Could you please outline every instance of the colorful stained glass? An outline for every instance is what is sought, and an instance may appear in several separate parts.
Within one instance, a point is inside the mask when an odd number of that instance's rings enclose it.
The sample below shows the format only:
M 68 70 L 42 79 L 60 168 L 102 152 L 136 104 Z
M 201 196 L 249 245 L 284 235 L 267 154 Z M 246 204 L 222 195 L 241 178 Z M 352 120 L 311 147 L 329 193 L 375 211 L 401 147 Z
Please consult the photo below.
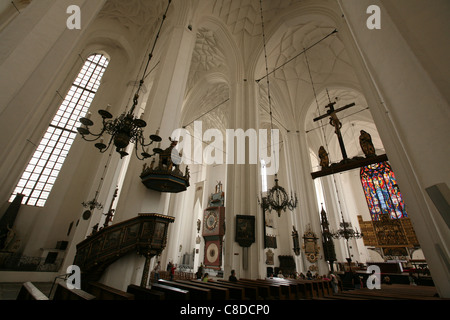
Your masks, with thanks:
M 360 173 L 361 181 L 372 220 L 372 221 L 376 221 L 380 219 L 380 214 L 388 214 L 393 219 L 397 219 L 407 217 L 404 201 L 398 187 L 394 173 L 389 163 L 387 162 L 380 162 L 380 163 L 369 165 L 361 168 Z

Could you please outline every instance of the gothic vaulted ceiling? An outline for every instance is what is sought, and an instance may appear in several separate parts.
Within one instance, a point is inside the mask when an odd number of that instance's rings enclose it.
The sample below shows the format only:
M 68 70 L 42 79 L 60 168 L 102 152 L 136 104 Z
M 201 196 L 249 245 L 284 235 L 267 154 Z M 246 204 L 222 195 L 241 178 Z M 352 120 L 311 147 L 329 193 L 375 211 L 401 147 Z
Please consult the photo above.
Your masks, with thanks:
M 181 10 L 189 11 L 192 16 L 186 24 L 190 24 L 196 35 L 196 39 L 185 96 L 183 124 L 188 124 L 197 119 L 204 121 L 211 127 L 226 128 L 229 111 L 229 99 L 233 81 L 247 78 L 257 80 L 260 91 L 260 122 L 263 127 L 269 123 L 266 74 L 262 21 L 264 21 L 264 28 L 271 97 L 274 119 L 278 127 L 294 132 L 307 132 L 307 140 L 313 152 L 322 144 L 330 144 L 330 157 L 337 152 L 333 128 L 328 125 L 313 123 L 312 119 L 325 112 L 325 107 L 331 99 L 336 102 L 336 108 L 355 101 L 355 106 L 342 113 L 344 139 L 349 139 L 349 156 L 355 156 L 359 151 L 353 140 L 358 139 L 360 128 L 365 128 L 373 136 L 376 148 L 383 149 L 375 128 L 366 102 L 360 91 L 353 64 L 338 32 L 333 34 L 341 14 L 334 0 L 183 0 L 174 2 L 167 19 L 172 26 L 180 22 Z M 129 1 L 108 0 L 101 14 L 105 18 L 119 22 L 139 43 L 141 34 L 150 27 L 154 32 L 168 1 L 133 0 Z

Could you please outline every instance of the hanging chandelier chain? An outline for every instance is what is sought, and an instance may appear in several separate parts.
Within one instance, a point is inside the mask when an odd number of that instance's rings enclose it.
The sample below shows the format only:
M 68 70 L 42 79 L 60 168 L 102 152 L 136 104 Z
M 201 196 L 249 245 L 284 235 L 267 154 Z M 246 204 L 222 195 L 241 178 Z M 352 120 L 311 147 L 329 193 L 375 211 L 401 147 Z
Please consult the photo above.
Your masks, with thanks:
M 114 119 L 112 114 L 108 110 L 109 106 L 104 110 L 99 110 L 98 112 L 102 118 L 102 130 L 97 134 L 90 131 L 89 127 L 95 125 L 90 119 L 90 112 L 87 117 L 80 118 L 81 126 L 76 129 L 85 141 L 92 141 L 101 140 L 94 145 L 101 153 L 105 153 L 113 143 L 117 151 L 122 157 L 129 155 L 125 150 L 130 143 L 134 143 L 136 156 L 140 160 L 144 160 L 164 151 L 158 147 L 153 149 L 153 154 L 150 154 L 147 147 L 153 143 L 162 141 L 158 129 L 156 133 L 150 136 L 150 142 L 146 143 L 143 135 L 143 131 L 147 124 L 143 119 L 143 113 L 139 119 L 134 115 L 135 109 L 138 104 L 139 94 L 146 77 L 148 76 L 147 71 L 149 67 L 157 41 L 159 37 L 172 0 L 168 0 L 168 4 L 165 11 L 145 66 L 143 74 L 133 98 L 133 103 L 131 109 L 127 113 L 127 108 L 120 116 Z M 111 136 L 107 145 L 103 141 L 103 135 L 105 132 Z M 140 66 L 142 70 L 143 62 Z
M 273 127 L 273 115 L 271 98 L 270 89 L 269 71 L 268 67 L 268 63 L 267 48 L 266 41 L 265 26 L 263 12 L 263 7 L 262 0 L 260 0 L 260 11 L 262 30 L 263 43 L 265 62 L 266 78 L 267 88 L 269 111 L 271 130 L 271 136 L 272 136 L 274 128 Z M 276 161 L 277 161 L 276 157 L 274 157 L 274 164 L 276 167 Z M 277 179 L 277 173 L 275 173 L 275 179 Z M 272 153 L 274 153 L 273 149 L 272 151 L 271 149 Z M 274 147 L 273 145 L 272 148 Z
M 271 123 L 271 128 L 273 131 L 273 117 L 271 100 L 270 89 L 269 71 L 268 66 L 268 60 L 266 42 L 265 27 L 263 13 L 262 0 L 260 0 L 260 11 L 261 15 L 262 31 L 263 42 L 264 52 L 265 61 L 266 79 L 268 96 L 269 110 L 270 119 Z
M 342 211 L 342 207 L 340 199 L 335 176 L 333 174 L 333 181 L 336 192 L 337 201 L 342 221 L 340 224 L 340 229 L 336 232 L 330 232 L 331 236 L 337 239 L 341 238 L 345 238 L 347 241 L 351 238 L 359 239 L 363 236 L 358 230 L 354 231 L 350 223 L 346 222 Z M 306 49 L 304 49 L 306 63 L 309 75 L 314 96 L 316 104 L 318 114 L 320 114 L 320 108 L 316 91 L 308 57 Z M 320 120 L 321 124 L 321 128 L 325 145 L 327 149 L 329 149 L 324 127 L 322 124 L 322 120 Z M 326 90 L 328 99 L 331 105 L 331 101 L 328 90 Z M 327 36 L 327 37 L 337 32 L 335 29 L 332 33 Z
M 286 190 L 278 184 L 278 180 L 277 173 L 275 173 L 275 186 L 268 191 L 267 197 L 262 197 L 261 202 L 258 197 L 258 201 L 263 210 L 274 210 L 278 212 L 278 216 L 280 217 L 282 211 L 286 211 L 286 209 L 292 210 L 297 207 L 298 201 L 297 196 L 293 197 L 291 191 L 291 196 L 290 200 Z M 266 75 L 267 89 L 269 109 L 270 120 L 271 130 L 271 138 L 273 133 L 273 115 L 271 98 L 270 89 L 270 85 L 268 63 L 266 40 L 265 27 L 263 13 L 263 9 L 262 0 L 260 0 L 260 8 L 262 31 L 263 42 L 265 63 Z M 271 142 L 271 151 L 274 152 L 273 149 L 275 147 Z M 274 157 L 274 164 L 276 167 L 276 157 Z
M 138 89 L 137 89 L 132 107 L 130 113 L 133 113 L 138 101 L 139 93 L 144 83 L 145 79 L 148 75 L 146 75 L 148 68 L 153 56 L 153 53 L 164 23 L 166 19 L 169 8 L 172 0 L 168 0 L 168 4 L 164 13 L 157 33 L 151 50 L 148 56 L 148 59 L 141 79 L 139 83 Z
M 314 83 L 310 66 L 308 57 L 306 51 L 305 53 L 305 59 L 307 66 L 310 79 L 315 99 L 317 110 L 318 114 L 320 114 L 320 108 L 316 91 Z M 320 124 L 322 131 L 324 142 L 327 149 L 328 151 L 329 149 L 328 143 L 327 141 L 325 132 L 324 128 L 322 124 L 322 120 L 320 120 Z
M 83 207 L 88 208 L 92 210 L 96 208 L 98 209 L 102 209 L 103 205 L 102 204 L 98 202 L 98 197 L 101 189 L 103 185 L 107 170 L 108 167 L 111 160 L 112 153 L 112 149 L 109 154 L 108 159 L 104 167 L 95 195 L 93 199 L 93 200 L 88 201 L 82 203 Z

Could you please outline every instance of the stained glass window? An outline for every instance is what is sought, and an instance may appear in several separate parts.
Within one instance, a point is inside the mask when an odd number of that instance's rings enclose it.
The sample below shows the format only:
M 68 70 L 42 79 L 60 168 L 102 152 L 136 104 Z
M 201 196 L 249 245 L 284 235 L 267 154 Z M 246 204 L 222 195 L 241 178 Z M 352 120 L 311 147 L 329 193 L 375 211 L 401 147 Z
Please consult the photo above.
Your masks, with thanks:
M 17 185 L 9 201 L 12 202 L 17 193 L 25 194 L 21 204 L 40 207 L 43 207 L 47 199 L 77 134 L 76 127 L 79 118 L 85 116 L 88 110 L 97 90 L 100 85 L 100 81 L 108 65 L 109 61 L 106 57 L 100 54 L 94 54 L 87 58 L 85 63 L 53 119 L 40 143 Z
M 397 219 L 407 217 L 404 201 L 398 187 L 394 173 L 389 163 L 387 162 L 380 162 L 380 163 L 369 165 L 361 168 L 360 174 L 362 185 L 371 216 L 372 221 L 378 221 L 380 218 L 380 214 L 388 214 L 393 219 Z

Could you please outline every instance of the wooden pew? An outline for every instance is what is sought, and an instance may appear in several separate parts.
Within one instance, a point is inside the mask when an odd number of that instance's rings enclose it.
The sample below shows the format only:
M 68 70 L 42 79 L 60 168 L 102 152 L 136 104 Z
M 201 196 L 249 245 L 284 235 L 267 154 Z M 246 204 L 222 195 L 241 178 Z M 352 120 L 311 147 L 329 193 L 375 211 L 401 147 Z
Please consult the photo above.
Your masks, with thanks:
M 160 301 L 165 300 L 165 293 L 163 292 L 150 289 L 139 286 L 132 284 L 130 284 L 127 288 L 127 292 L 134 295 L 135 300 L 156 300 Z
M 49 298 L 38 289 L 35 285 L 30 282 L 25 282 L 27 283 L 23 283 L 16 300 L 41 300 L 41 301 L 45 300 L 49 300 Z
M 323 282 L 324 291 L 325 295 L 327 295 L 328 296 L 333 294 L 333 290 L 331 285 L 331 281 L 329 280 L 322 280 Z
M 242 286 L 234 286 L 233 284 L 220 281 L 216 281 L 212 284 L 215 286 L 225 288 L 229 290 L 229 298 L 231 299 L 240 300 L 244 300 L 246 299 L 245 292 L 245 288 Z M 190 281 L 194 282 L 199 280 L 191 279 Z
M 97 300 L 134 300 L 134 295 L 130 293 L 122 291 L 100 283 L 96 282 L 90 282 L 86 291 L 95 296 Z
M 261 296 L 261 291 L 267 291 L 268 293 L 268 288 L 262 288 L 259 286 L 252 284 L 241 282 L 242 281 L 233 282 L 226 280 L 218 279 L 218 282 L 224 283 L 228 285 L 240 288 L 245 290 L 244 291 L 245 299 L 253 300 L 257 300 L 264 299 L 262 294 Z
M 164 285 L 159 283 L 155 283 L 151 285 L 151 290 L 159 291 L 164 293 L 166 301 L 167 300 L 190 300 L 190 292 L 187 290 L 180 289 L 172 286 Z
M 318 298 L 318 295 L 313 283 L 312 280 L 297 280 L 300 282 L 304 284 L 306 291 L 307 299 L 311 299 Z
M 69 289 L 66 284 L 65 282 L 58 282 L 53 299 L 54 300 L 95 300 L 96 298 L 95 296 L 87 292 L 80 289 Z
M 193 300 L 211 300 L 212 298 L 211 289 L 201 288 L 192 285 L 180 283 L 179 282 L 164 280 L 165 279 L 160 279 L 157 284 L 161 284 L 189 291 L 190 293 L 190 299 Z
M 189 285 L 197 286 L 201 288 L 210 289 L 211 291 L 211 299 L 214 300 L 229 300 L 230 298 L 230 294 L 228 289 L 223 287 L 218 286 L 217 287 L 216 282 L 203 282 L 200 280 L 177 280 L 174 282 L 183 283 Z
M 278 279 L 278 277 L 276 281 L 284 282 L 290 285 L 291 289 L 291 299 L 311 299 L 312 295 L 308 290 L 307 286 L 309 286 L 307 284 L 298 280 L 294 279 Z M 312 284 L 311 287 L 312 289 Z
M 265 286 L 269 288 L 270 296 L 277 300 L 285 300 L 286 296 L 282 293 L 282 289 L 280 285 L 275 283 L 270 283 L 264 280 L 259 280 L 243 279 L 239 279 L 239 283 L 240 281 L 251 284 L 256 284 Z
M 365 288 L 354 290 L 345 291 L 338 294 L 340 297 L 345 296 L 351 299 L 355 298 L 375 300 L 442 300 L 424 292 L 422 287 L 418 286 L 413 286 L 407 285 L 400 284 L 396 285 L 392 285 L 384 286 L 382 284 L 381 290 L 374 289 L 372 290 Z
M 293 300 L 297 299 L 297 286 L 292 283 L 286 279 L 278 278 L 274 278 L 272 279 L 259 279 L 259 281 L 266 281 L 269 283 L 279 284 L 281 286 L 281 290 L 282 294 L 286 296 L 286 299 Z
M 317 294 L 317 297 L 320 298 L 324 297 L 324 295 L 323 284 L 321 280 L 311 280 L 313 284 L 313 287 Z
M 306 283 L 304 281 L 300 280 L 292 280 L 293 283 L 297 284 L 297 298 L 300 299 L 312 299 L 312 290 L 313 292 L 312 284 Z

